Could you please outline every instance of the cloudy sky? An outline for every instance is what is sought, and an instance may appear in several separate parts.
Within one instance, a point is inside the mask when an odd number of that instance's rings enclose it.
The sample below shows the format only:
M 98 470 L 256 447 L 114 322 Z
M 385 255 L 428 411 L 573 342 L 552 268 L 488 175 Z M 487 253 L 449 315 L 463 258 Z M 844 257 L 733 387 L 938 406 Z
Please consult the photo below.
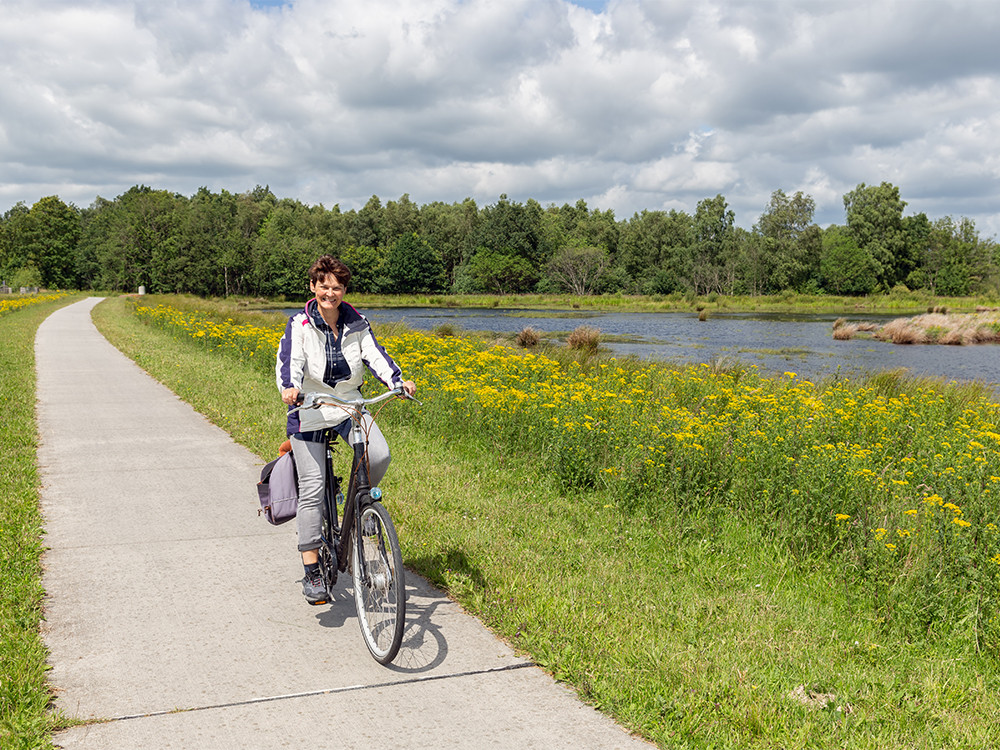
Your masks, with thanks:
M 84 208 L 98 196 L 112 199 L 137 183 L 190 195 L 201 186 L 240 193 L 266 183 L 277 196 L 358 209 L 374 194 L 391 201 L 406 193 L 418 204 L 472 198 L 484 206 L 500 197 L 560 204 L 582 199 L 623 219 L 642 209 L 694 210 L 699 200 L 723 194 L 743 227 L 754 225 L 774 190 L 804 191 L 815 199 L 819 224 L 844 223 L 842 195 L 860 183 L 897 185 L 910 213 L 972 217 L 984 236 L 1000 232 L 1000 2 L 986 0 L 292 0 L 0 0 L 0 211 L 53 194 Z

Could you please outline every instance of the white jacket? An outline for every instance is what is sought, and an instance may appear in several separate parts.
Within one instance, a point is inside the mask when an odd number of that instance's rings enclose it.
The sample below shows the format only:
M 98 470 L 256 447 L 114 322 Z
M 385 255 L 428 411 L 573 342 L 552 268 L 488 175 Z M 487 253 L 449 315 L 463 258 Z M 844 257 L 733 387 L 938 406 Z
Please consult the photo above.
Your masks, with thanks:
M 279 392 L 292 386 L 304 393 L 320 392 L 331 393 L 345 399 L 361 398 L 360 388 L 363 382 L 365 365 L 388 389 L 402 385 L 401 370 L 376 340 L 367 319 L 351 306 L 343 302 L 340 306 L 340 320 L 342 324 L 341 352 L 350 368 L 350 377 L 326 383 L 326 335 L 313 321 L 313 316 L 319 315 L 315 300 L 308 301 L 304 310 L 290 318 L 278 348 L 276 363 L 276 381 Z M 318 409 L 303 410 L 289 415 L 287 433 L 312 431 L 339 425 L 349 417 L 345 410 L 335 406 L 323 406 Z

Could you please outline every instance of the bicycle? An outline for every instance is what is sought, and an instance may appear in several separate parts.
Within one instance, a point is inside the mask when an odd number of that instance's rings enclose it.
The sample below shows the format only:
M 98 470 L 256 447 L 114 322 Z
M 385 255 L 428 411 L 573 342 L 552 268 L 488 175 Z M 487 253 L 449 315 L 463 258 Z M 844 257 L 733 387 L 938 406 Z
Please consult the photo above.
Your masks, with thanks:
M 346 498 L 341 491 L 342 478 L 334 475 L 332 445 L 336 440 L 331 427 L 324 430 L 326 471 L 319 557 L 320 572 L 328 592 L 332 590 L 340 572 L 348 572 L 354 578 L 354 598 L 360 626 L 367 647 L 374 659 L 384 666 L 394 659 L 401 645 L 405 618 L 405 579 L 401 553 L 392 519 L 381 501 L 381 489 L 370 486 L 366 457 L 368 442 L 362 419 L 364 408 L 397 396 L 417 401 L 400 387 L 368 399 L 344 400 L 332 394 L 320 393 L 299 394 L 301 405 L 292 410 L 319 408 L 325 405 L 339 406 L 347 412 L 352 422 L 351 437 L 354 451 Z M 343 519 L 338 519 L 338 506 L 343 503 Z

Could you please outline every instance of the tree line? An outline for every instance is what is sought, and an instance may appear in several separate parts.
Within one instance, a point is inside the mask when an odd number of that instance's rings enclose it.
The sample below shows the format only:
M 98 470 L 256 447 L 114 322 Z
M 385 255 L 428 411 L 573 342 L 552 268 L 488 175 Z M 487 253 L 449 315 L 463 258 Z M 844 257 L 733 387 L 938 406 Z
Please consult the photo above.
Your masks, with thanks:
M 374 195 L 362 209 L 345 211 L 274 196 L 267 186 L 236 194 L 202 188 L 190 197 L 137 185 L 110 201 L 100 197 L 83 210 L 50 195 L 29 207 L 20 202 L 0 217 L 0 280 L 10 285 L 121 291 L 179 292 L 207 296 L 302 296 L 307 267 L 321 253 L 341 257 L 353 271 L 352 290 L 376 293 L 468 293 L 679 294 L 763 295 L 787 291 L 858 296 L 903 287 L 949 297 L 992 292 L 1000 288 L 1000 252 L 994 239 L 980 237 L 972 219 L 947 216 L 932 220 L 922 213 L 907 215 L 897 187 L 885 182 L 875 187 L 862 183 L 844 196 L 845 224 L 820 228 L 814 221 L 815 203 L 809 195 L 776 190 L 751 230 L 736 226 L 734 214 L 721 194 L 698 202 L 695 212 L 644 210 L 625 220 L 579 202 L 544 207 L 532 198 L 521 204 L 504 196 L 482 208 L 473 200 L 417 205 L 406 195 L 384 203 Z

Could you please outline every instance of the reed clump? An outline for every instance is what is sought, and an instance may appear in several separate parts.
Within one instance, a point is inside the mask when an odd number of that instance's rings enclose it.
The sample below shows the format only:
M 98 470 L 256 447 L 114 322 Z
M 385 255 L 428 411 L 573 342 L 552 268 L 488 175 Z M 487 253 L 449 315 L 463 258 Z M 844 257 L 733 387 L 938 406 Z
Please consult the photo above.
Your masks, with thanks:
M 1000 343 L 1000 315 L 993 312 L 969 314 L 949 314 L 942 312 L 921 314 L 912 318 L 901 318 L 893 320 L 874 333 L 876 339 L 897 344 L 929 344 L 968 345 L 992 343 Z
M 573 330 L 569 335 L 567 343 L 570 349 L 591 353 L 595 353 L 599 347 L 601 335 L 600 329 L 592 326 L 582 325 Z
M 540 343 L 541 337 L 540 332 L 531 326 L 527 326 L 518 333 L 515 338 L 516 344 L 522 348 L 532 348 L 536 346 Z
M 878 330 L 877 324 L 866 322 L 849 322 L 843 318 L 838 318 L 833 325 L 833 338 L 836 340 L 851 340 L 858 332 L 872 332 Z
M 855 323 L 848 323 L 844 322 L 839 325 L 835 324 L 833 332 L 833 338 L 836 340 L 848 340 L 852 339 L 859 329 L 859 325 Z

